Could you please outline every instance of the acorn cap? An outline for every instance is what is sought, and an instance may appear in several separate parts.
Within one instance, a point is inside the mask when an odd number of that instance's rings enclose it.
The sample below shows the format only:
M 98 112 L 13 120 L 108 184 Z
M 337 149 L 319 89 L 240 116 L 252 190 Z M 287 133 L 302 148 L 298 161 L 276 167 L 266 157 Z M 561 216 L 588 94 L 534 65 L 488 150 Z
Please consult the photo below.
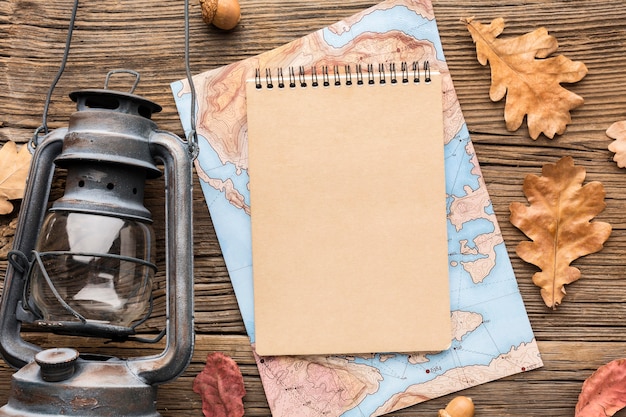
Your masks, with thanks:
M 238 0 L 199 0 L 201 8 L 203 20 L 208 24 L 212 24 L 218 28 L 225 30 L 230 30 L 236 27 L 240 20 L 240 8 Z

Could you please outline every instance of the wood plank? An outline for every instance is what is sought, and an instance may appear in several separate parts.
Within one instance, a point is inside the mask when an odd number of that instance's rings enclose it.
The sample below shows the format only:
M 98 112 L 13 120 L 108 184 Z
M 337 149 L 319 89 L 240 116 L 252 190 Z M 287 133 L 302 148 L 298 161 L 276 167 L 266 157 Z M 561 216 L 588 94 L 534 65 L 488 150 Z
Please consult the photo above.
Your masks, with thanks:
M 479 416 L 571 416 L 583 381 L 596 367 L 623 355 L 623 341 L 626 337 L 626 279 L 626 210 L 625 174 L 612 161 L 606 129 L 615 121 L 626 119 L 626 74 L 624 70 L 626 51 L 626 3 L 597 0 L 433 0 L 447 61 L 472 138 L 545 364 L 542 368 L 463 391 L 475 399 Z M 124 67 L 138 70 L 143 75 L 137 93 L 161 104 L 165 110 L 153 117 L 161 129 L 183 135 L 168 83 L 184 77 L 182 1 L 104 0 L 96 3 L 81 2 L 68 66 L 56 89 L 50 112 L 50 128 L 65 126 L 74 106 L 66 97 L 74 89 L 101 87 L 107 70 Z M 526 237 L 509 223 L 509 206 L 512 201 L 526 202 L 521 188 L 526 174 L 540 174 L 542 164 L 555 162 L 567 154 L 587 170 L 588 181 L 600 181 L 605 185 L 607 208 L 596 219 L 611 223 L 614 231 L 602 251 L 573 262 L 582 272 L 582 279 L 568 286 L 565 302 L 554 311 L 546 308 L 531 280 L 536 268 L 518 259 L 514 247 Z M 572 113 L 573 119 L 565 134 L 552 140 L 542 137 L 535 141 L 529 139 L 525 124 L 516 132 L 507 132 L 503 120 L 504 103 L 489 101 L 490 69 L 477 63 L 475 47 L 460 18 L 474 16 L 484 23 L 503 16 L 507 24 L 502 37 L 521 35 L 544 25 L 559 41 L 559 53 L 586 63 L 590 73 L 580 82 L 566 87 L 585 98 L 585 105 Z M 176 381 L 160 387 L 158 404 L 163 416 L 202 416 L 200 399 L 191 389 L 194 376 L 201 370 L 208 352 L 223 351 L 240 364 L 248 393 L 245 399 L 246 416 L 266 416 L 270 414 L 219 246 L 196 178 L 194 200 L 196 351 L 190 368 Z M 40 124 L 47 87 L 59 68 L 72 0 L 0 0 L 0 144 L 10 139 L 25 144 Z M 191 2 L 191 67 L 194 74 L 264 52 L 375 4 L 377 0 L 331 0 L 295 1 L 241 0 L 242 22 L 233 32 L 224 32 L 204 25 L 197 2 Z M 157 181 L 148 186 L 146 204 L 154 213 L 157 234 L 163 236 L 163 182 Z M 447 396 L 391 414 L 395 416 L 435 415 L 453 396 Z M 156 317 L 148 322 L 145 331 L 152 333 L 163 325 L 163 299 L 157 298 Z M 6 401 L 10 368 L 0 365 L 0 405 Z M 13 216 L 0 216 L 0 255 L 11 237 L 3 235 Z M 55 181 L 52 194 L 58 198 L 64 182 L 62 176 Z M 155 288 L 157 295 L 163 294 L 163 272 L 159 273 Z M 138 347 L 132 344 L 114 348 L 122 354 Z M 41 343 L 56 343 L 58 339 L 36 335 Z M 94 348 L 95 341 L 82 341 L 81 349 Z M 0 275 L 4 275 L 7 260 L 0 256 Z M 162 271 L 166 257 L 160 248 L 159 265 Z

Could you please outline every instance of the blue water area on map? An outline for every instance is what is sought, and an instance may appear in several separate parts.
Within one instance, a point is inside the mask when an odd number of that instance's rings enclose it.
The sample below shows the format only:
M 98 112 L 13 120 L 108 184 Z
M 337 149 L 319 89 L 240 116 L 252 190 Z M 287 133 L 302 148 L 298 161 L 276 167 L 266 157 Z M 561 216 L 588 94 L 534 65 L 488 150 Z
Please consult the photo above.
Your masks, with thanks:
M 396 6 L 391 9 L 381 10 L 376 10 L 370 13 L 366 14 L 362 20 L 352 25 L 349 31 L 343 32 L 339 34 L 334 33 L 327 28 L 323 29 L 323 36 L 326 43 L 336 48 L 341 48 L 348 44 L 355 38 L 364 33 L 387 33 L 391 31 L 402 31 L 407 35 L 417 39 L 431 41 L 435 47 L 438 60 L 444 61 L 443 49 L 439 40 L 438 32 L 436 21 L 427 19 L 411 10 L 405 6 Z

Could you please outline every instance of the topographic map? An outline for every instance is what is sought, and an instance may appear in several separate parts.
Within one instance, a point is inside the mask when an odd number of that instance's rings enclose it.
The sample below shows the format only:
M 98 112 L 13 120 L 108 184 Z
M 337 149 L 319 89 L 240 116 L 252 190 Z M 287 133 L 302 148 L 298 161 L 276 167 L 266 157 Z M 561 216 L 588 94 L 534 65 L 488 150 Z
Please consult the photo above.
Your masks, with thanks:
M 388 353 L 354 356 L 255 357 L 273 416 L 325 417 L 334 416 L 376 416 L 489 381 L 542 366 L 542 362 L 492 206 L 446 64 L 430 0 L 387 0 L 354 16 L 266 53 L 195 76 L 200 147 L 196 167 L 248 334 L 255 347 L 249 192 L 248 188 L 245 80 L 254 77 L 256 69 L 298 68 L 328 67 L 373 63 L 427 62 L 443 75 L 444 138 L 448 219 L 450 296 L 453 331 L 450 348 L 440 352 L 420 352 L 412 354 Z M 184 129 L 190 131 L 190 94 L 186 81 L 176 81 L 171 85 Z

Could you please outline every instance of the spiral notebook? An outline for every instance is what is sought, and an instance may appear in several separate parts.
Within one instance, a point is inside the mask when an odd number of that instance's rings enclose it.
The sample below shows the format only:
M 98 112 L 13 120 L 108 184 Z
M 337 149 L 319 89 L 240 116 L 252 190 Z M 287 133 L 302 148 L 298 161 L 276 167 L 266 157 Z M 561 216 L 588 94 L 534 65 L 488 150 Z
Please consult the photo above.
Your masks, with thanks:
M 417 64 L 379 65 L 304 69 L 264 69 L 246 83 L 256 346 L 259 355 L 347 354 L 381 352 L 439 351 L 448 348 L 451 338 L 449 296 L 441 75 Z

